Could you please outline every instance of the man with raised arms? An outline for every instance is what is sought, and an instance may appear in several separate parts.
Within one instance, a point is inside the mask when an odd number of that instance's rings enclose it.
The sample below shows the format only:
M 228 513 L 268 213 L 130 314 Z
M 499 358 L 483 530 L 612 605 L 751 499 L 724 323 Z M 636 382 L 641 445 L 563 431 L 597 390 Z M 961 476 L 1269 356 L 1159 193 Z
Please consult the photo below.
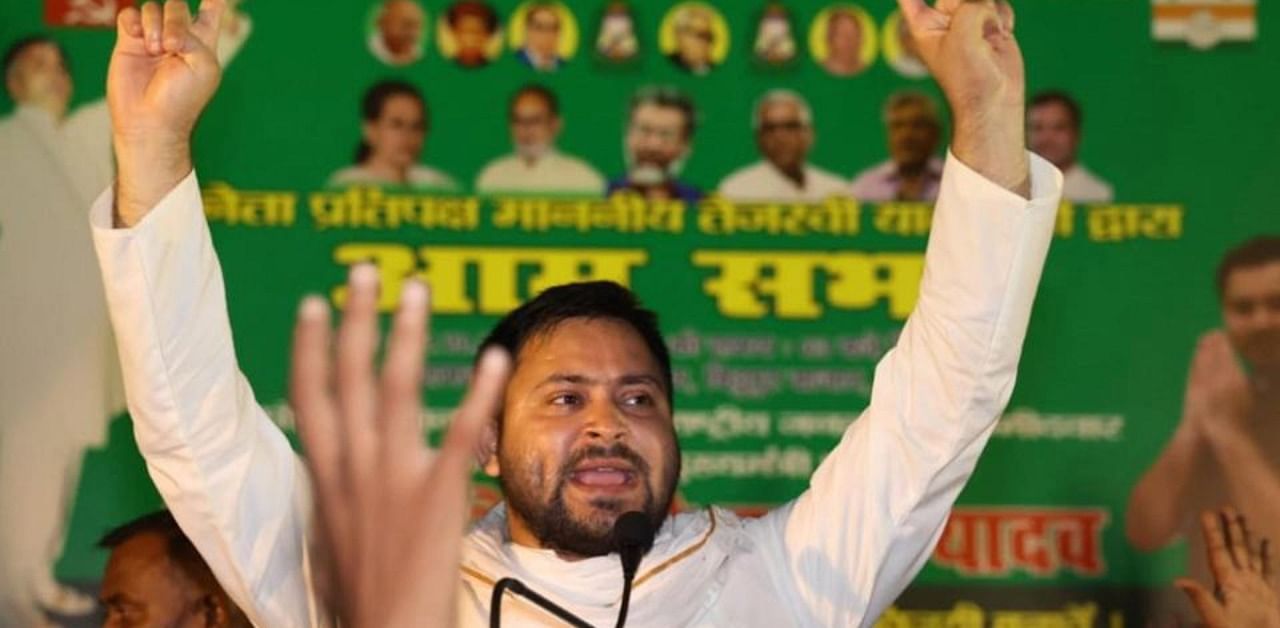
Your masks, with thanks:
M 1035 292 L 1052 233 L 1061 175 L 1048 163 L 1025 152 L 1023 66 L 1008 6 L 990 1 L 899 0 L 932 73 L 940 82 L 956 118 L 917 305 L 896 346 L 878 365 L 869 406 L 813 476 L 809 488 L 790 502 L 754 521 L 715 508 L 688 514 L 666 515 L 681 463 L 674 427 L 669 357 L 653 316 L 625 288 L 602 282 L 554 287 L 499 321 L 487 343 L 461 416 L 494 415 L 482 442 L 486 471 L 500 478 L 506 499 L 462 538 L 460 550 L 418 563 L 444 580 L 372 579 L 395 589 L 386 599 L 426 599 L 455 604 L 457 624 L 486 625 L 494 581 L 510 575 L 595 625 L 613 624 L 619 610 L 622 581 L 608 536 L 621 512 L 641 511 L 657 524 L 657 539 L 641 563 L 630 603 L 629 625 L 670 626 L 871 625 L 925 563 L 1010 394 Z M 121 352 L 138 444 L 165 502 L 232 597 L 258 626 L 327 625 L 332 610 L 319 604 L 314 539 L 328 538 L 338 565 L 349 564 L 370 524 L 403 528 L 404 521 L 370 520 L 379 509 L 364 506 L 421 503 L 386 470 L 386 493 L 316 489 L 321 510 L 371 514 L 337 519 L 350 525 L 312 527 L 313 488 L 288 442 L 260 408 L 235 360 L 222 282 L 203 214 L 189 144 L 193 124 L 212 95 L 220 74 L 211 47 L 223 0 L 205 0 L 195 20 L 181 0 L 122 12 L 108 86 L 114 120 L 119 179 L 91 210 L 96 243 Z M 418 375 L 430 294 L 421 282 L 407 281 L 401 293 L 385 367 L 375 375 L 377 273 L 367 265 L 353 268 L 332 362 L 322 357 L 328 339 L 328 304 L 309 298 L 300 310 L 291 398 L 302 425 L 352 427 L 373 420 L 404 435 L 384 445 L 417 441 Z M 370 429 L 349 429 L 311 455 L 339 461 L 376 455 Z M 437 519 L 461 510 L 459 492 L 442 501 L 441 510 L 422 509 L 424 543 L 459 546 Z M 507 598 L 502 617 L 508 625 L 554 625 L 557 620 L 522 598 Z M 431 619 L 396 614 L 370 621 L 379 625 L 414 625 Z M 380 592 L 372 583 L 348 600 Z

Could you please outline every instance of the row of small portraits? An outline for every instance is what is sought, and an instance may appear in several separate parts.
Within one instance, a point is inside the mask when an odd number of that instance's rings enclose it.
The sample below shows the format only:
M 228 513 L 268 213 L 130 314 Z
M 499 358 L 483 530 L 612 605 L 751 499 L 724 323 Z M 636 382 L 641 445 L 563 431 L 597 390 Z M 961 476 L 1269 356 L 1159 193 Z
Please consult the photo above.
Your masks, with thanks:
M 579 55 L 584 37 L 575 14 L 559 0 L 528 0 L 517 6 L 505 23 L 496 10 L 485 0 L 455 0 L 436 17 L 435 39 L 440 55 L 465 68 L 482 68 L 501 58 L 507 49 L 518 62 L 538 72 L 557 72 Z M 928 75 L 900 12 L 891 13 L 881 27 L 864 7 L 844 2 L 827 5 L 816 14 L 808 26 L 807 47 L 813 62 L 832 76 L 845 78 L 862 74 L 881 55 L 895 71 L 913 79 Z M 706 2 L 690 1 L 677 4 L 664 13 L 656 38 L 657 50 L 677 67 L 693 75 L 708 75 L 727 60 L 731 49 L 730 24 L 717 8 Z M 389 66 L 408 66 L 421 60 L 427 47 L 429 15 L 419 0 L 380 0 L 371 7 L 367 23 L 368 49 L 378 59 Z M 631 3 L 615 0 L 602 5 L 590 53 L 599 63 L 624 66 L 638 62 L 644 49 L 635 9 Z M 801 46 L 792 12 L 781 2 L 768 2 L 759 9 L 750 49 L 753 62 L 767 68 L 792 68 L 800 60 Z

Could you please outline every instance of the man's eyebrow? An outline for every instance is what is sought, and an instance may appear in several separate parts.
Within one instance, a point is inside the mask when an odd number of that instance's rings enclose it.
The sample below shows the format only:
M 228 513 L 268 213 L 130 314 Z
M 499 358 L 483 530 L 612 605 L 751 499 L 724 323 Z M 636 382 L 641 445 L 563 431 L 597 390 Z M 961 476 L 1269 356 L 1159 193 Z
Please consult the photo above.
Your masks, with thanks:
M 573 373 L 553 373 L 542 380 L 537 386 L 539 387 L 551 384 L 562 383 L 591 385 L 597 383 L 598 380 L 583 374 Z
M 578 373 L 553 373 L 540 382 L 537 387 L 555 384 L 596 385 L 607 381 Z M 615 380 L 619 385 L 648 384 L 660 389 L 664 388 L 662 381 L 658 377 L 646 373 L 624 374 Z
M 640 384 L 648 384 L 660 389 L 664 389 L 663 381 L 653 375 L 641 373 L 642 374 L 630 374 L 624 375 L 618 378 L 618 383 L 623 385 Z

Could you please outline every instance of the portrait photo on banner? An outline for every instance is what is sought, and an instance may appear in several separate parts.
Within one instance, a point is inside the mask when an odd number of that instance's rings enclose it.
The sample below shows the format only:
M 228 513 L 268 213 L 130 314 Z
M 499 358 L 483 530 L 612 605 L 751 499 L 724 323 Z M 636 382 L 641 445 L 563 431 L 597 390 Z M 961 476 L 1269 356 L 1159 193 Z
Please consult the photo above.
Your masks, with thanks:
M 565 4 L 554 1 L 531 0 L 518 6 L 509 19 L 508 36 L 508 45 L 516 59 L 525 66 L 539 72 L 554 72 L 559 70 L 576 54 L 579 43 L 579 30 L 576 18 Z
M 704 76 L 724 62 L 730 50 L 730 32 L 723 15 L 711 5 L 703 2 L 685 2 L 675 6 L 663 17 L 659 32 L 659 49 L 675 66 L 695 76 Z
M 399 67 L 412 64 L 422 59 L 426 37 L 428 14 L 418 0 L 380 0 L 370 6 L 366 24 L 365 34 L 369 51 L 377 59 L 388 66 Z
M 501 20 L 493 6 L 481 0 L 456 0 L 437 20 L 437 37 L 441 56 L 454 61 L 458 66 L 469 69 L 487 66 L 501 55 L 503 47 Z
M 860 75 L 874 62 L 878 50 L 877 41 L 878 29 L 875 21 L 865 9 L 855 4 L 841 3 L 828 6 L 817 14 L 809 28 L 809 47 L 814 62 L 833 76 L 845 78 Z

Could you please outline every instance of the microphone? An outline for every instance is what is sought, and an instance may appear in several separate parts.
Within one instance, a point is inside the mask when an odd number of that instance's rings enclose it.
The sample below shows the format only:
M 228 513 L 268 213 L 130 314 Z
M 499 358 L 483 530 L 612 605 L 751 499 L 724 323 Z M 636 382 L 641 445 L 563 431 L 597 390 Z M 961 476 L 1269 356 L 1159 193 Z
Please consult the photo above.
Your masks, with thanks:
M 643 555 L 648 552 L 654 541 L 655 532 L 647 516 L 637 510 L 622 514 L 615 522 L 612 532 L 612 542 L 621 559 L 624 577 L 624 587 L 617 627 L 622 628 L 627 615 L 632 584 Z M 504 577 L 496 582 L 492 591 L 490 609 L 490 628 L 499 628 L 501 621 L 501 604 L 506 591 L 522 596 L 575 628 L 594 628 L 579 617 L 529 588 L 516 578 Z
M 614 547 L 620 556 L 624 578 L 624 587 L 620 611 L 616 627 L 620 628 L 624 626 L 629 606 L 629 600 L 633 581 L 643 556 L 651 548 L 654 541 L 655 531 L 648 517 L 642 512 L 633 511 L 622 514 L 615 522 L 612 534 Z
M 509 589 L 512 593 L 520 595 L 556 616 L 575 628 L 593 628 L 592 626 L 574 614 L 524 585 L 521 581 L 511 577 L 506 577 L 499 580 L 495 585 L 492 592 L 490 612 L 490 628 L 499 628 L 501 619 L 501 605 L 504 591 Z

